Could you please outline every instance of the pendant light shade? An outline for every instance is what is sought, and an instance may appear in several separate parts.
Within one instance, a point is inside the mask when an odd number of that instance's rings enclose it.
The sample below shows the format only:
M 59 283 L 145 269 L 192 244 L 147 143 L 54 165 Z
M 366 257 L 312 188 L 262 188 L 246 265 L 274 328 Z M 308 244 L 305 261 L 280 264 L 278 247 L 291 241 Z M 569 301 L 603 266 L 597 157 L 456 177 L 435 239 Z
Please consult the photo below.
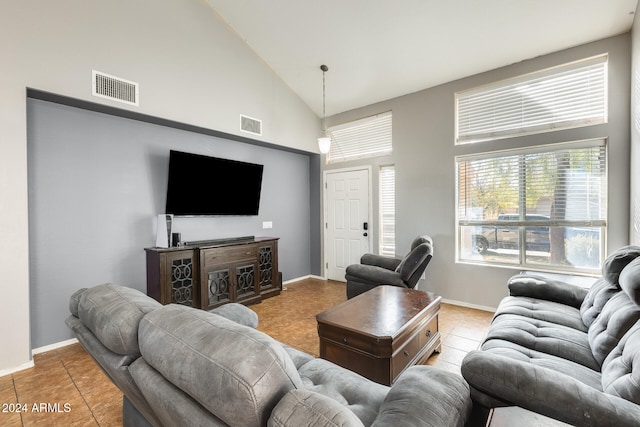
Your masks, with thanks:
M 331 143 L 331 139 L 327 136 L 317 138 L 318 142 L 319 149 L 322 154 L 327 154 L 330 150 Z
M 319 149 L 322 154 L 326 154 L 330 151 L 331 141 L 329 134 L 326 129 L 325 116 L 325 97 L 326 93 L 325 88 L 325 74 L 328 70 L 327 66 L 323 64 L 320 68 L 323 74 L 323 106 L 322 129 L 322 136 L 318 138 L 318 145 Z

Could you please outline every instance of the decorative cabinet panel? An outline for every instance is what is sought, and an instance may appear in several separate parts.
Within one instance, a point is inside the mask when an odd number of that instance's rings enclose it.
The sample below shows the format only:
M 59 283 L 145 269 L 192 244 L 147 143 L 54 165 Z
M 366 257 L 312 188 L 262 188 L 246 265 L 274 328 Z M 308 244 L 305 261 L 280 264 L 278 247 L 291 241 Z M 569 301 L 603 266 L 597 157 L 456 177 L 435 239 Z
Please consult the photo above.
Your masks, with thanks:
M 273 241 L 258 245 L 258 259 L 259 269 L 260 291 L 263 297 L 267 297 L 279 294 L 281 289 L 281 285 L 278 273 L 278 262 L 277 241 Z
M 174 303 L 183 304 L 208 310 L 229 302 L 248 304 L 260 302 L 264 298 L 278 295 L 281 290 L 280 276 L 278 271 L 277 238 L 244 238 L 219 241 L 198 242 L 200 244 L 174 248 L 147 248 L 147 293 L 163 304 Z
M 177 250 L 164 252 L 154 251 L 147 251 L 147 293 L 163 304 L 175 303 L 200 308 L 200 302 L 197 284 L 197 271 L 198 265 L 193 250 Z

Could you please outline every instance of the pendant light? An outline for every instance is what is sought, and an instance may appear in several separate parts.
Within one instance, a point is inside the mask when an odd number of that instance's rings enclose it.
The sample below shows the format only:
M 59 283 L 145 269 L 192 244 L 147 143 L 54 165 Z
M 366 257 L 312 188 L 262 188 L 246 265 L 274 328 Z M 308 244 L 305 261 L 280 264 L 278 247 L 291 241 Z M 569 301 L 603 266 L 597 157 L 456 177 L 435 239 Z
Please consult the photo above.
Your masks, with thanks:
M 323 105 L 322 128 L 322 136 L 318 138 L 318 143 L 319 149 L 322 154 L 326 154 L 330 151 L 331 141 L 329 134 L 326 128 L 325 117 L 325 74 L 328 70 L 327 66 L 323 64 L 320 68 L 323 74 Z

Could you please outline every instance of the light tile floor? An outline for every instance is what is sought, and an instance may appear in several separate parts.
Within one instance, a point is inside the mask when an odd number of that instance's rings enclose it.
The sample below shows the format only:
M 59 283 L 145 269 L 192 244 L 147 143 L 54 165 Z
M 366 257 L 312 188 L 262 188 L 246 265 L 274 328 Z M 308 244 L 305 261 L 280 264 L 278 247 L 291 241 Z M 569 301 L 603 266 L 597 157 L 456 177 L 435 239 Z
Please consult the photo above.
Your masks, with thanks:
M 0 377 L 0 426 L 103 426 L 122 426 L 122 394 L 110 381 L 93 360 L 78 343 L 34 356 L 35 367 L 12 374 Z M 258 328 L 278 340 L 318 357 L 319 343 L 315 315 L 345 300 L 345 283 L 312 279 L 305 279 L 288 285 L 279 297 L 271 298 L 251 307 L 258 313 L 260 323 Z M 442 351 L 431 356 L 427 363 L 459 374 L 461 362 L 467 352 L 476 348 L 486 333 L 493 313 L 447 304 L 442 304 L 439 320 L 439 328 L 442 338 Z

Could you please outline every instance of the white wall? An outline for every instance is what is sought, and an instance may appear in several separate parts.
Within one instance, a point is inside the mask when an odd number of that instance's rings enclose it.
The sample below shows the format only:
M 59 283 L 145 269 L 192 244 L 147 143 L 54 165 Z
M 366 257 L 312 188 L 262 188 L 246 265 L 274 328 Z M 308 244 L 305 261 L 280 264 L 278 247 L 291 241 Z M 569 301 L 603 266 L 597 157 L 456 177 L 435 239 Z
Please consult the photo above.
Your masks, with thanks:
M 238 135 L 239 113 L 263 120 L 263 141 L 312 152 L 316 152 L 315 139 L 319 131 L 319 119 L 222 23 L 204 3 L 196 0 L 110 0 L 106 2 L 79 0 L 52 1 L 44 0 L 28 0 L 16 2 L 2 2 L 0 9 L 0 55 L 3 62 L 0 85 L 0 234 L 4 237 L 0 250 L 0 270 L 3 274 L 0 284 L 0 323 L 6 326 L 0 340 L 0 373 L 25 366 L 30 360 L 27 170 L 26 141 L 26 87 L 89 101 L 108 104 L 154 116 Z M 131 107 L 91 97 L 91 73 L 93 69 L 140 83 L 140 107 Z
M 640 29 L 634 25 L 631 34 L 631 56 L 632 60 L 631 71 L 631 115 L 631 148 L 630 209 L 630 243 L 636 245 L 640 245 Z M 636 11 L 636 17 L 640 12 L 640 3 Z
M 455 156 L 466 154 L 477 147 L 454 145 L 454 96 L 455 92 L 607 52 L 609 53 L 609 123 L 602 125 L 483 143 L 485 151 L 491 151 L 608 136 L 609 186 L 608 248 L 612 250 L 628 243 L 629 219 L 629 161 L 630 35 L 626 34 L 530 60 L 334 116 L 328 119 L 328 126 L 386 111 L 393 110 L 393 154 L 387 157 L 376 159 L 375 164 L 396 164 L 396 247 L 399 254 L 408 252 L 410 243 L 417 235 L 428 234 L 434 238 L 434 256 L 427 270 L 427 279 L 419 284 L 420 289 L 437 292 L 444 298 L 482 307 L 496 307 L 501 298 L 507 295 L 506 280 L 519 270 L 455 263 Z M 360 161 L 327 166 L 324 169 L 337 168 L 372 162 Z M 377 168 L 374 168 L 374 194 L 377 193 Z

